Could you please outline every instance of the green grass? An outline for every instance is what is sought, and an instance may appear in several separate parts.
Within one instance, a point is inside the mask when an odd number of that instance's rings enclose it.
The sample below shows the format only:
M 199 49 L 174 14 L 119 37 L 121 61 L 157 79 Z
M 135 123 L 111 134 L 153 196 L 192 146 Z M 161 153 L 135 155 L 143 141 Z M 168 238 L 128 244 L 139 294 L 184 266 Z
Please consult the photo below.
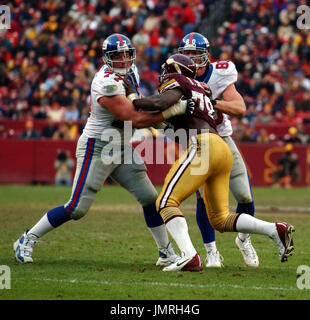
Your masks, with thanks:
M 0 186 L 0 265 L 8 265 L 11 270 L 11 290 L 0 290 L 0 300 L 15 300 L 42 299 L 46 300 L 81 299 L 124 300 L 235 300 L 283 300 L 310 299 L 310 290 L 298 290 L 296 283 L 296 270 L 299 265 L 310 265 L 309 240 L 310 215 L 305 213 L 267 213 L 257 212 L 256 217 L 269 221 L 286 221 L 294 225 L 296 230 L 294 239 L 295 251 L 287 263 L 279 263 L 276 246 L 266 237 L 252 234 L 252 240 L 260 259 L 260 266 L 256 269 L 246 267 L 239 252 L 234 243 L 235 234 L 227 233 L 223 234 L 217 233 L 217 246 L 224 258 L 224 269 L 205 269 L 201 272 L 195 273 L 178 272 L 174 273 L 164 273 L 155 264 L 158 254 L 152 236 L 146 228 L 141 209 L 134 198 L 127 191 L 116 186 L 105 186 L 97 196 L 93 206 L 85 217 L 77 221 L 70 221 L 41 238 L 34 251 L 34 264 L 23 265 L 15 262 L 12 247 L 13 242 L 28 228 L 38 221 L 47 210 L 65 203 L 69 198 L 71 189 L 67 187 L 41 186 Z M 294 189 L 290 190 L 253 188 L 256 206 L 309 207 L 309 189 Z M 181 208 L 186 216 L 192 241 L 204 260 L 205 252 L 195 218 L 195 198 L 191 197 L 182 204 Z M 234 199 L 230 203 L 234 207 Z

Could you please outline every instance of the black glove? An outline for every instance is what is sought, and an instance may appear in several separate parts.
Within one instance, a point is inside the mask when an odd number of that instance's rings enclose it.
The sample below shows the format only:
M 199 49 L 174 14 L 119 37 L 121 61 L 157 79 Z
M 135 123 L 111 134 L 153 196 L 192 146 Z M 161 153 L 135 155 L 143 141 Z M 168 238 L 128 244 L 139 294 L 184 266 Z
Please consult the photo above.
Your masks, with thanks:
M 216 99 L 212 99 L 210 100 L 212 105 L 215 106 L 218 100 L 221 100 L 217 98 Z
M 212 92 L 210 88 L 206 83 L 202 82 L 201 83 L 201 84 L 204 89 L 207 96 L 211 99 L 212 95 Z
M 195 101 L 191 99 L 189 99 L 187 100 L 186 113 L 187 115 L 191 115 L 193 114 L 196 107 L 197 106 Z
M 130 95 L 132 93 L 136 93 L 136 91 L 132 84 L 131 83 L 126 76 L 126 79 L 124 76 L 123 81 L 123 85 L 126 91 L 126 96 Z

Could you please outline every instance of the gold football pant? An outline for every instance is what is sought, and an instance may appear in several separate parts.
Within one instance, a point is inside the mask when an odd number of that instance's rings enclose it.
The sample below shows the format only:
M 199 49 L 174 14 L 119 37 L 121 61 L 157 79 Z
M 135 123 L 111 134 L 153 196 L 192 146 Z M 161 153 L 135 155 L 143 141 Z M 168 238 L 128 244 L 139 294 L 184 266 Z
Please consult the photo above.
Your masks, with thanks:
M 233 161 L 232 154 L 227 144 L 218 135 L 210 133 L 203 133 L 196 136 L 192 136 L 190 144 L 187 150 L 173 165 L 167 175 L 161 192 L 156 202 L 156 206 L 165 223 L 177 216 L 184 216 L 179 208 L 180 203 L 196 191 L 202 186 L 203 197 L 210 222 L 213 228 L 221 232 L 228 231 L 235 231 L 235 224 L 239 215 L 229 213 L 229 179 Z

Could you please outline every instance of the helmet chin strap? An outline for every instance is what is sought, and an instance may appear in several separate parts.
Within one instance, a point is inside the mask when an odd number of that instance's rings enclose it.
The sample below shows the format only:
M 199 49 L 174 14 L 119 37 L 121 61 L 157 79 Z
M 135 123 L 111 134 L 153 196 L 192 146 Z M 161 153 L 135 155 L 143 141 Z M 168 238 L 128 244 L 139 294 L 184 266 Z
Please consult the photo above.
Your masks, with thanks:
M 129 72 L 130 68 L 126 69 L 128 68 L 113 68 L 112 70 L 117 74 L 122 75 L 120 76 L 124 76 Z

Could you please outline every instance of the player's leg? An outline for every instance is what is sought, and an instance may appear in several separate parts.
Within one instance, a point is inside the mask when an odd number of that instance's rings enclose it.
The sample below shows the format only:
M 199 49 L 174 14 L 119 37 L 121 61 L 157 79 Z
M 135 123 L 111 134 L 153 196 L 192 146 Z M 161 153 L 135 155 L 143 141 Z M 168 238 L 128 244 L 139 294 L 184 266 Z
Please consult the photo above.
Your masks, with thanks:
M 131 159 L 140 159 L 130 164 L 121 164 L 110 176 L 123 187 L 133 194 L 142 207 L 146 224 L 155 241 L 159 251 L 159 257 L 155 265 L 160 265 L 165 266 L 175 262 L 178 257 L 175 253 L 169 240 L 166 227 L 160 215 L 157 213 L 155 203 L 158 195 L 156 190 L 146 173 L 146 168 L 140 157 L 130 146 L 130 150 L 126 149 L 131 155 L 132 152 L 135 156 Z
M 202 265 L 200 257 L 193 245 L 188 232 L 188 226 L 185 218 L 179 207 L 180 203 L 196 191 L 204 182 L 208 173 L 209 168 L 208 153 L 202 159 L 199 145 L 195 137 L 194 142 L 190 147 L 171 168 L 167 175 L 161 192 L 156 202 L 157 209 L 163 218 L 169 232 L 176 242 L 182 254 L 182 256 L 179 262 L 164 269 L 164 271 L 168 271 L 187 270 L 191 271 L 202 270 Z M 197 174 L 198 165 L 200 167 L 199 174 Z
M 89 139 L 84 136 L 81 136 L 78 143 L 77 150 L 77 165 L 70 200 L 65 204 L 49 210 L 31 229 L 27 231 L 15 242 L 13 247 L 15 252 L 15 256 L 18 261 L 22 263 L 27 262 L 33 262 L 32 255 L 33 246 L 39 238 L 43 236 L 50 231 L 60 226 L 71 219 L 79 219 L 85 215 L 89 209 L 94 199 L 96 192 L 100 190 L 106 177 L 111 173 L 103 166 L 100 155 L 98 144 L 95 139 Z
M 232 138 L 230 137 L 224 137 L 223 139 L 227 144 L 232 152 L 233 156 L 233 165 L 230 176 L 230 189 L 232 193 L 238 204 L 237 203 L 236 213 L 245 213 L 254 216 L 255 210 L 252 192 L 249 178 L 246 166 L 240 153 Z M 258 267 L 259 261 L 257 254 L 251 242 L 250 234 L 239 232 L 236 238 L 235 242 L 241 253 L 246 264 L 247 265 L 253 267 Z
M 255 218 L 249 214 L 239 213 L 230 214 L 228 204 L 229 173 L 230 174 L 229 164 L 225 155 L 225 149 L 221 145 L 221 150 L 217 147 L 218 155 L 221 155 L 222 161 L 219 161 L 216 157 L 212 158 L 218 163 L 217 173 L 208 177 L 207 182 L 203 187 L 203 195 L 210 222 L 213 228 L 221 232 L 233 232 L 252 233 L 266 235 L 272 239 L 276 243 L 280 256 L 281 262 L 286 261 L 288 257 L 293 249 L 293 243 L 292 239 L 293 235 L 294 227 L 284 222 L 276 223 L 271 223 Z
M 216 247 L 215 235 L 215 231 L 211 225 L 208 218 L 203 199 L 201 187 L 196 193 L 196 218 L 197 224 L 200 230 L 203 241 L 206 251 L 206 267 L 222 267 L 222 261 L 223 259 Z

